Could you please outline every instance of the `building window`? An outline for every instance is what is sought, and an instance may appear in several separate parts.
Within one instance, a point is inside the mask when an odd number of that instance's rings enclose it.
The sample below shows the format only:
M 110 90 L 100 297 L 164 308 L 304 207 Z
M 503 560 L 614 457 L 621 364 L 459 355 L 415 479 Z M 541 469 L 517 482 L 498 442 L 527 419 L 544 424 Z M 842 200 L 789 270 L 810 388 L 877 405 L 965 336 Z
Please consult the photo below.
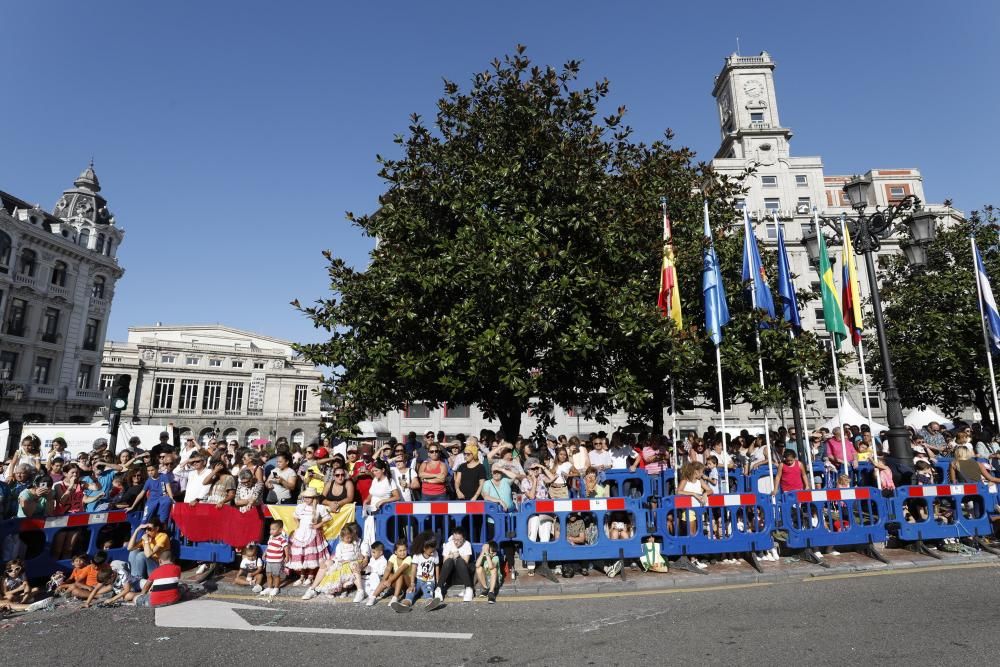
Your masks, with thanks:
M 89 247 L 90 233 L 91 232 L 85 228 L 80 231 L 78 239 L 78 244 L 85 248 Z
M 263 370 L 265 367 L 265 362 L 256 361 L 254 362 L 253 363 L 253 369 L 258 370 Z
M 817 322 L 818 326 L 824 326 L 824 312 L 822 308 L 815 308 L 814 311 L 814 315 Z
M 796 186 L 801 187 L 808 187 L 808 176 L 803 174 L 799 174 L 795 176 Z
M 98 254 L 102 254 L 104 250 L 104 246 L 105 238 L 104 234 L 98 234 L 96 243 L 95 250 Z
M 780 198 L 764 198 L 765 210 L 772 212 L 777 212 L 780 207 Z
M 179 405 L 179 410 L 195 410 L 197 406 L 198 380 L 186 379 L 181 381 Z
M 41 340 L 48 343 L 57 343 L 60 311 L 56 308 L 45 308 L 43 316 Z
M 101 374 L 99 388 L 102 390 L 106 390 L 111 388 L 114 384 L 116 376 L 113 374 Z
M 232 360 L 231 363 L 231 367 L 234 368 L 243 368 L 244 364 L 245 363 L 241 360 Z
M 819 293 L 821 289 L 821 283 L 818 281 L 811 281 L 810 284 L 810 289 L 812 292 Z
M 22 275 L 30 277 L 34 276 L 37 269 L 37 254 L 32 249 L 24 248 L 21 253 L 18 272 Z
M 404 412 L 405 417 L 413 419 L 430 419 L 430 410 L 427 404 L 420 403 L 413 403 L 408 404 Z
M 850 200 L 846 192 L 840 191 L 839 195 L 840 199 L 840 206 L 850 206 Z
M 470 408 L 468 405 L 458 404 L 445 404 L 444 409 L 444 418 L 467 419 L 470 417 Z
M 24 336 L 25 323 L 27 318 L 28 304 L 26 300 L 14 298 L 12 299 L 5 330 L 6 333 L 13 336 Z
M 198 365 L 200 362 L 200 357 L 195 357 L 187 356 L 185 362 L 186 360 L 186 365 Z
M 161 363 L 166 364 L 174 364 L 176 359 L 175 355 L 171 353 L 166 353 L 161 355 Z
M 880 395 L 875 391 L 868 391 L 868 397 L 869 407 L 872 409 L 877 410 L 881 408 Z
M 838 406 L 838 400 L 836 392 L 825 392 L 825 404 L 827 409 L 837 410 Z
M 92 288 L 92 295 L 94 298 L 103 299 L 105 294 L 106 281 L 103 276 L 95 276 Z
M 906 195 L 906 191 L 904 186 L 891 186 L 888 188 L 889 192 L 889 201 L 897 201 L 903 199 Z
M 244 384 L 241 382 L 228 382 L 227 387 L 225 410 L 228 411 L 238 412 L 242 409 Z
M 810 214 L 812 207 L 811 198 L 807 196 L 805 197 L 801 196 L 797 198 L 796 212 L 799 214 Z
M 736 210 L 743 211 L 746 207 L 746 202 L 745 198 L 737 198 L 735 201 L 735 206 Z
M 174 392 L 174 378 L 156 378 L 154 386 L 154 392 L 152 409 L 157 410 L 168 410 L 172 408 L 172 404 Z
M 0 230 L 0 272 L 4 273 L 8 273 L 11 252 L 12 248 L 12 238 L 6 233 Z
M 204 384 L 204 392 L 202 404 L 202 408 L 203 412 L 214 412 L 218 410 L 220 405 L 221 387 L 221 381 L 206 381 Z
M 295 385 L 294 402 L 294 413 L 299 414 L 305 414 L 306 409 L 308 385 Z
M 44 357 L 36 357 L 32 378 L 33 383 L 43 385 L 47 385 L 49 380 L 49 375 L 52 359 Z
M 764 122 L 764 116 L 763 112 L 751 112 L 750 116 L 751 122 L 755 124 Z
M 212 367 L 221 367 L 222 363 L 222 359 L 210 359 L 209 362 L 209 366 Z
M 801 223 L 801 233 L 803 237 L 815 234 L 815 224 L 811 222 L 806 223 Z
M 17 353 L 9 351 L 0 351 L 0 380 L 10 380 L 15 376 L 18 357 Z
M 765 238 L 769 240 L 777 240 L 778 236 L 778 228 L 776 223 L 766 223 L 764 227 L 765 231 Z
M 93 366 L 88 364 L 81 364 L 78 371 L 77 378 L 77 388 L 83 390 L 89 389 L 91 387 L 91 383 L 93 371 Z
M 93 351 L 97 350 L 99 332 L 101 323 L 100 320 L 92 318 L 88 318 L 86 324 L 83 343 L 83 349 Z
M 68 265 L 64 262 L 60 261 L 56 261 L 51 274 L 51 284 L 61 287 L 65 287 Z
M 768 188 L 777 188 L 777 176 L 762 176 L 761 179 L 763 187 Z

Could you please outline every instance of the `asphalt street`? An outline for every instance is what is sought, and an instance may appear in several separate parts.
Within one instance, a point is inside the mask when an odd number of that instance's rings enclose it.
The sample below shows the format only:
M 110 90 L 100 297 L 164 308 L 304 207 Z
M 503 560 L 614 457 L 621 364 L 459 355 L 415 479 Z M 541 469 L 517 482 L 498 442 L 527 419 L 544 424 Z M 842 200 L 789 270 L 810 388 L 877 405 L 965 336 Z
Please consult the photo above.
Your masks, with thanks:
M 67 607 L 6 619 L 0 633 L 0 645 L 12 661 L 67 665 L 121 664 L 172 665 L 218 664 L 319 665 L 344 660 L 367 665 L 451 665 L 476 664 L 554 665 L 685 664 L 841 664 L 848 662 L 918 665 L 993 664 L 1000 653 L 1000 635 L 995 629 L 1000 616 L 1000 566 L 980 565 L 820 577 L 784 582 L 620 594 L 501 597 L 497 604 L 452 602 L 432 613 L 418 607 L 408 615 L 394 613 L 384 602 L 370 609 L 341 600 L 303 602 L 287 595 L 268 604 L 242 597 L 216 594 L 174 608 L 166 622 L 223 625 L 230 629 L 158 627 L 154 610 L 127 607 L 87 610 Z M 379 635 L 380 632 L 472 633 L 468 639 Z M 337 629 L 359 631 L 355 634 L 322 634 Z M 242 603 L 256 606 L 251 609 L 228 609 Z

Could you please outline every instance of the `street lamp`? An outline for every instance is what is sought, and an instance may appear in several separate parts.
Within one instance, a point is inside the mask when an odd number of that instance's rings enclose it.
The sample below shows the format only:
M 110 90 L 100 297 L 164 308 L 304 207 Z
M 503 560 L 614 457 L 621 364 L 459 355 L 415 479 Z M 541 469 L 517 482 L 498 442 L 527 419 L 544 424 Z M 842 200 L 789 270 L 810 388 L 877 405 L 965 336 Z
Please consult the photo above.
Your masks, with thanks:
M 855 213 L 855 218 L 844 214 L 834 218 L 820 217 L 821 222 L 834 230 L 835 235 L 840 236 L 840 222 L 845 225 L 853 238 L 855 253 L 864 257 L 871 294 L 872 307 L 882 369 L 887 411 L 889 450 L 886 462 L 898 475 L 905 476 L 912 472 L 913 456 L 908 430 L 905 428 L 900 400 L 893 373 L 873 255 L 880 249 L 881 241 L 893 231 L 898 222 L 904 224 L 910 229 L 912 240 L 901 244 L 907 261 L 917 267 L 926 263 L 926 245 L 936 237 L 935 216 L 922 210 L 920 198 L 910 194 L 884 208 L 876 204 L 874 212 L 866 215 L 868 183 L 857 177 L 847 183 L 843 188 Z M 806 246 L 811 258 L 819 258 L 818 237 L 806 240 Z

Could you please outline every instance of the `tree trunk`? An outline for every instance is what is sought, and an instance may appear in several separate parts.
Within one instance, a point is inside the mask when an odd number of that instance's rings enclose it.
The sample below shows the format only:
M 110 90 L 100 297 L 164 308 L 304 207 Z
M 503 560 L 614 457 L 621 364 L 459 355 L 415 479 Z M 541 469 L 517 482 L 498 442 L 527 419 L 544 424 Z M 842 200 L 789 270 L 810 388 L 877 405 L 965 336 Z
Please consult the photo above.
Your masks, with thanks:
M 502 431 L 507 442 L 514 442 L 520 434 L 520 428 L 522 415 L 522 411 L 517 409 L 512 410 L 498 411 L 497 416 L 500 422 Z
M 985 390 L 978 388 L 974 391 L 974 402 L 977 409 L 979 410 L 984 428 L 988 428 L 992 433 L 996 433 L 995 421 L 990 410 L 990 407 Z M 994 409 L 997 407 L 993 405 Z

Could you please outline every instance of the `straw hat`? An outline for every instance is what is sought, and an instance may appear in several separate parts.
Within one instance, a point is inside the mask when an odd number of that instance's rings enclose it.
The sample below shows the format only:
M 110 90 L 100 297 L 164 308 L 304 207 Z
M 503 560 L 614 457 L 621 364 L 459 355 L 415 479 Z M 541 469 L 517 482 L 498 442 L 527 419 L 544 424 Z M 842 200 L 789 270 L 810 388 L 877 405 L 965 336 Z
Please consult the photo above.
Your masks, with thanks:
M 313 487 L 309 487 L 302 491 L 299 497 L 302 498 L 316 498 L 320 497 L 320 493 Z

